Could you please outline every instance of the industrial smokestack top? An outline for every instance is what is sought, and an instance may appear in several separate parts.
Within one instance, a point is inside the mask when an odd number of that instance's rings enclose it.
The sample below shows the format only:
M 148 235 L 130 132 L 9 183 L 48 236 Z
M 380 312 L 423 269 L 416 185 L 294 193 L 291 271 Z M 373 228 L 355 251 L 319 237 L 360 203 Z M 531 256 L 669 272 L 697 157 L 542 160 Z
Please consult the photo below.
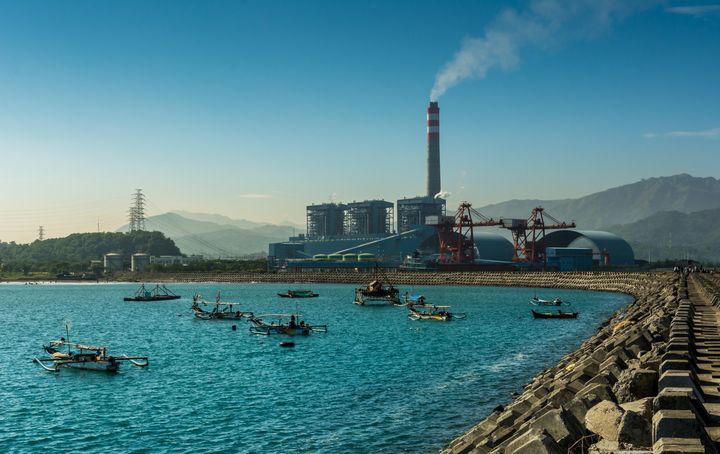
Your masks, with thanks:
M 440 170 L 439 128 L 439 109 L 438 102 L 431 101 L 428 106 L 427 111 L 427 197 L 434 197 L 441 191 Z

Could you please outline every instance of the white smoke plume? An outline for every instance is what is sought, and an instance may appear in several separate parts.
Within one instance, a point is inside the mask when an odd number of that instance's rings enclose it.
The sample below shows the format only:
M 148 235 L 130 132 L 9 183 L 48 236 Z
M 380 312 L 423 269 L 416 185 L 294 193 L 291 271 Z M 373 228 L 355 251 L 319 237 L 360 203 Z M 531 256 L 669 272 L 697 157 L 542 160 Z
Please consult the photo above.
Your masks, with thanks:
M 504 9 L 485 29 L 484 36 L 466 38 L 452 60 L 437 74 L 430 98 L 435 101 L 450 88 L 469 78 L 483 79 L 489 70 L 496 67 L 506 70 L 516 67 L 520 62 L 520 54 L 523 49 L 534 48 L 545 50 L 558 47 L 568 41 L 592 38 L 610 30 L 614 24 L 631 14 L 655 6 L 663 0 L 531 0 L 527 10 Z
M 441 191 L 434 195 L 434 199 L 442 198 L 443 199 L 447 199 L 451 194 L 450 192 L 446 191 Z

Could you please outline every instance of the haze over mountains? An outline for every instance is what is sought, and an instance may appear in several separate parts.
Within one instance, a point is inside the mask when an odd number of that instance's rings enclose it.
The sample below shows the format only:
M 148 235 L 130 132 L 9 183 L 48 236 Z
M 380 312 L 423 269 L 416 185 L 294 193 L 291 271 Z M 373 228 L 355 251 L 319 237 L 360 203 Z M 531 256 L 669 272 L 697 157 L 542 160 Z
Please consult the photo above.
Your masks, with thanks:
M 197 254 L 212 258 L 221 258 L 266 255 L 269 243 L 287 240 L 295 232 L 304 232 L 304 228 L 300 229 L 291 225 L 278 225 L 266 224 L 245 220 L 237 220 L 224 216 L 215 214 L 193 213 L 178 211 L 148 217 L 145 222 L 147 230 L 163 232 L 166 236 L 174 240 L 176 244 L 184 254 L 190 255 Z M 129 230 L 128 225 L 124 225 L 117 230 L 124 232 Z
M 554 217 L 566 221 L 575 220 L 579 229 L 591 230 L 606 229 L 617 225 L 630 223 L 641 220 L 661 211 L 677 211 L 683 213 L 689 213 L 707 209 L 720 208 L 720 180 L 711 177 L 699 178 L 684 174 L 674 176 L 651 178 L 574 199 L 552 200 L 512 200 L 477 208 L 480 212 L 492 217 L 508 217 L 527 218 L 534 207 L 541 206 Z
M 580 230 L 605 230 L 620 235 L 630 243 L 639 259 L 692 258 L 703 260 L 720 261 L 720 190 L 720 180 L 711 177 L 700 178 L 682 174 L 666 177 L 651 178 L 574 199 L 552 200 L 512 200 L 478 208 L 481 213 L 495 218 L 504 217 L 527 218 L 534 207 L 543 206 L 550 215 L 564 221 L 575 220 Z M 298 233 L 304 233 L 304 226 L 266 224 L 248 220 L 236 220 L 222 215 L 177 211 L 147 218 L 146 229 L 160 231 L 174 240 L 184 254 L 202 254 L 208 257 L 231 257 L 267 254 L 268 243 L 283 241 Z M 457 201 L 450 200 L 447 211 L 452 212 Z M 117 230 L 127 232 L 127 225 Z

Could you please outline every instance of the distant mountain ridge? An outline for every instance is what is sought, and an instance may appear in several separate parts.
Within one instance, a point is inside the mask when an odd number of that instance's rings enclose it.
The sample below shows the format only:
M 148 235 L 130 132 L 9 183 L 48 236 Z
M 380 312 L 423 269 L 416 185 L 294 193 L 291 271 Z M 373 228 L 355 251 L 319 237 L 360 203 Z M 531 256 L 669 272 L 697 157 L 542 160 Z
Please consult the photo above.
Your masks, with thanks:
M 299 229 L 293 226 L 265 224 L 244 220 L 235 220 L 218 214 L 187 213 L 196 219 L 189 218 L 179 214 L 187 212 L 169 212 L 164 214 L 147 217 L 144 224 L 147 231 L 160 231 L 173 240 L 182 252 L 189 255 L 203 255 L 210 258 L 226 257 L 255 256 L 265 255 L 270 242 L 284 241 Z M 124 232 L 130 230 L 127 224 L 120 227 L 117 231 Z
M 677 211 L 664 211 L 656 213 L 649 217 L 633 223 L 611 227 L 607 230 L 620 236 L 630 243 L 635 252 L 636 258 L 655 261 L 660 260 L 689 258 L 701 261 L 708 261 L 720 263 L 720 231 L 717 227 L 720 223 L 720 208 L 689 213 L 684 213 Z
M 502 217 L 527 218 L 534 207 L 541 206 L 556 218 L 566 221 L 575 220 L 579 229 L 604 229 L 641 220 L 661 211 L 677 211 L 683 213 L 689 213 L 704 210 L 720 208 L 720 180 L 711 177 L 701 178 L 685 174 L 651 178 L 574 199 L 548 200 L 515 200 L 479 207 L 478 210 L 484 214 L 495 218 Z

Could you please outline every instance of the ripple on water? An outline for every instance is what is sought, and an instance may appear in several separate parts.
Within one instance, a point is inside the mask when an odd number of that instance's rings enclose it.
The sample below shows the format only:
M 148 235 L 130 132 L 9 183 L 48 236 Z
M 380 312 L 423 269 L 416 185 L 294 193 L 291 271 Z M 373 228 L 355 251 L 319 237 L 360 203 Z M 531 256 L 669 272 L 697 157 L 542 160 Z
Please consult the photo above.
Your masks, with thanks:
M 581 344 L 611 312 L 630 301 L 628 296 L 605 293 L 552 290 L 551 296 L 574 301 L 582 316 L 576 321 L 532 320 L 528 301 L 536 290 L 463 287 L 407 288 L 413 293 L 423 293 L 432 301 L 468 314 L 468 319 L 443 324 L 407 320 L 405 308 L 362 308 L 350 303 L 353 285 L 315 285 L 322 297 L 297 303 L 306 320 L 329 324 L 329 333 L 295 338 L 295 349 L 279 348 L 280 337 L 250 336 L 246 322 L 202 322 L 191 317 L 189 296 L 196 292 L 212 295 L 221 288 L 224 300 L 238 300 L 257 313 L 295 311 L 296 302 L 278 299 L 274 294 L 288 289 L 286 284 L 207 284 L 170 286 L 186 299 L 153 304 L 121 302 L 122 296 L 134 292 L 135 285 L 0 286 L 0 307 L 6 324 L 0 334 L 0 344 L 14 346 L 0 350 L 0 380 L 7 385 L 0 389 L 4 412 L 0 424 L 0 452 L 48 451 L 129 452 L 380 452 L 433 452 L 473 425 L 541 370 Z M 114 353 L 148 354 L 152 361 L 147 369 L 125 367 L 117 376 L 67 370 L 55 375 L 42 371 L 29 360 L 41 354 L 41 343 L 62 335 L 63 319 L 74 323 L 70 339 L 107 344 Z

